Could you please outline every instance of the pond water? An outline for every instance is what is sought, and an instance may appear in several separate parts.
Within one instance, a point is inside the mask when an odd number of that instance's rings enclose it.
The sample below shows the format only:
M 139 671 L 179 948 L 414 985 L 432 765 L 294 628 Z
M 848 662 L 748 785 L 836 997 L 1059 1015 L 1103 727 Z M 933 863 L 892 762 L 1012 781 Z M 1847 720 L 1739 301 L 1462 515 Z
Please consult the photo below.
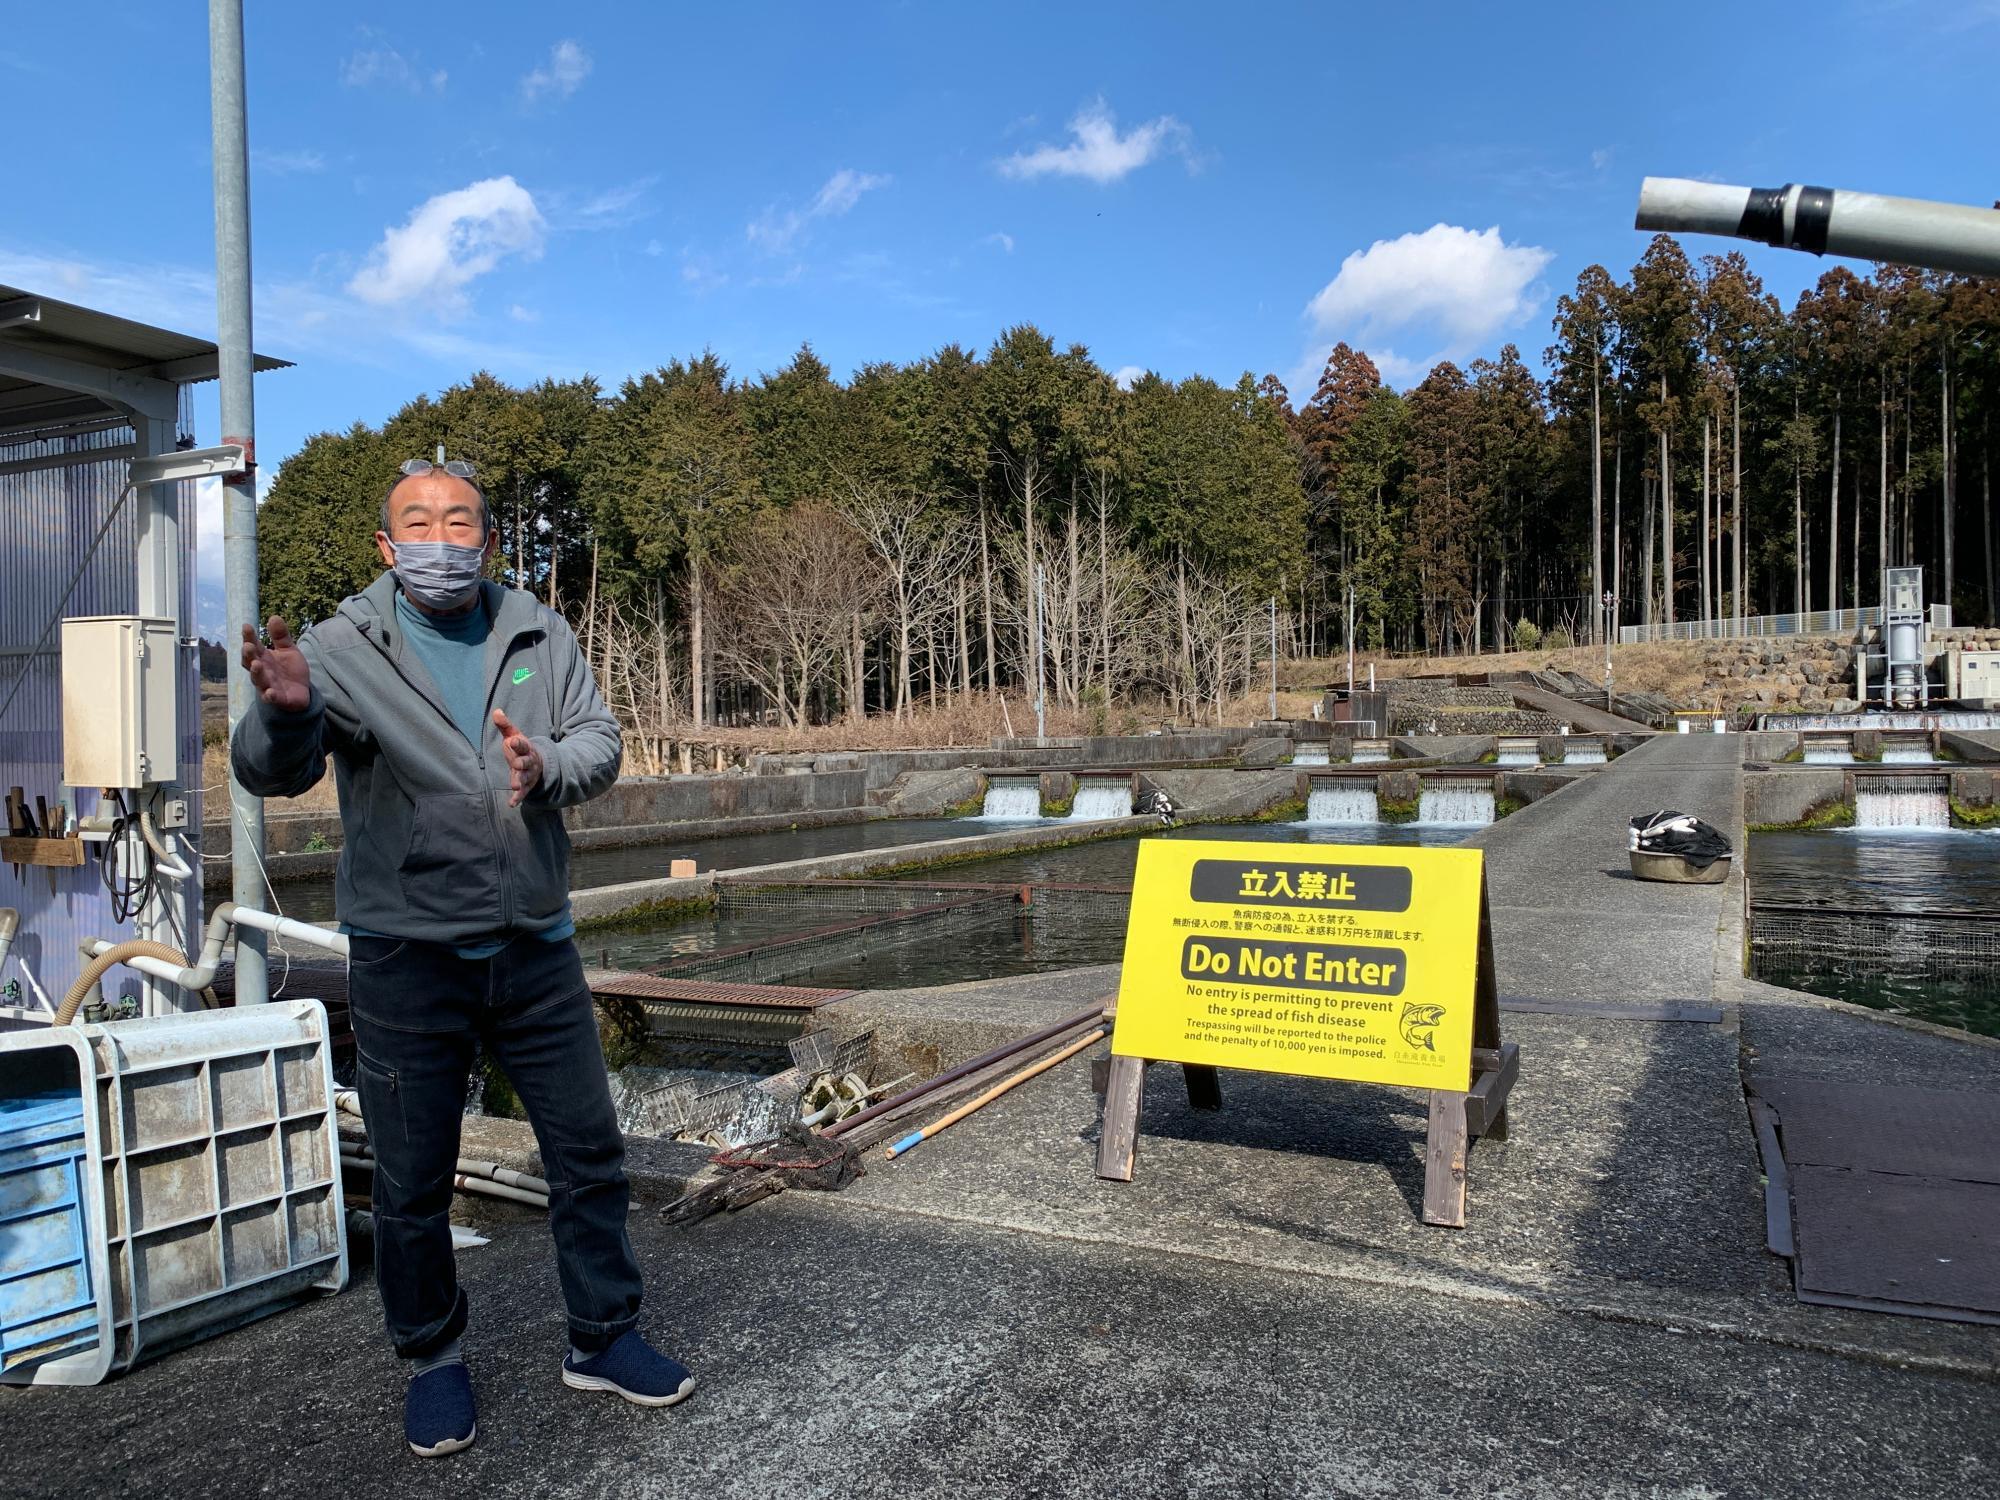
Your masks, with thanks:
M 1957 830 L 1914 831 L 1882 828 L 1757 833 L 1750 838 L 1747 869 L 1754 904 L 1821 906 L 1905 912 L 1934 911 L 2000 911 L 2000 832 Z
M 1750 838 L 1747 869 L 1753 912 L 1752 973 L 1770 982 L 1986 1034 L 2000 1036 L 2000 832 L 1878 828 L 1762 833 Z M 1800 915 L 1772 913 L 1772 906 L 1806 910 Z
M 882 923 L 861 933 L 837 933 L 795 950 L 757 955 L 755 971 L 726 977 L 800 985 L 865 988 L 917 987 L 1116 962 L 1123 951 L 1123 903 L 1110 897 L 1090 904 L 1043 899 L 1027 908 L 1006 900 L 944 918 Z M 588 961 L 612 967 L 640 968 L 696 962 L 704 955 L 821 929 L 852 925 L 862 913 L 762 906 L 701 913 L 671 921 L 586 933 L 579 940 Z M 1129 886 L 1140 839 L 1128 837 L 1025 852 L 908 874 L 907 882 Z M 1292 823 L 1194 826 L 1146 836 L 1304 843 L 1450 844 L 1473 830 L 1382 824 L 1343 826 Z
M 935 817 L 930 819 L 883 819 L 847 824 L 573 851 L 571 889 L 580 890 L 666 876 L 672 858 L 694 858 L 699 872 L 740 869 L 765 864 L 974 835 L 992 831 L 968 820 Z M 332 878 L 279 883 L 277 895 L 285 915 L 322 923 L 334 920 L 334 889 Z

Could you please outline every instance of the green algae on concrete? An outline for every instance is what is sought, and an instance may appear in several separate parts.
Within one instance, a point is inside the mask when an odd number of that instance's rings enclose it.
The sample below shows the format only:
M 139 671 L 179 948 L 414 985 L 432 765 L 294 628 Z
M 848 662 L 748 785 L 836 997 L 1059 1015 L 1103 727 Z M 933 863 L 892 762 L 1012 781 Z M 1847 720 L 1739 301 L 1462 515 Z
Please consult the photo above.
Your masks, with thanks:
M 1969 829 L 1984 829 L 2000 827 L 2000 803 L 1979 804 L 1967 803 L 1953 796 L 1950 800 L 1950 813 L 1952 826 Z
M 1794 831 L 1846 828 L 1854 825 L 1855 813 L 1853 804 L 1838 800 L 1832 800 L 1817 804 L 1801 819 L 1789 822 L 1756 823 L 1748 824 L 1745 830 L 1750 833 Z
M 609 915 L 589 917 L 577 921 L 576 929 L 579 934 L 605 932 L 635 927 L 648 927 L 664 922 L 705 914 L 715 909 L 718 899 L 711 888 L 705 895 L 688 898 L 664 898 L 642 902 Z

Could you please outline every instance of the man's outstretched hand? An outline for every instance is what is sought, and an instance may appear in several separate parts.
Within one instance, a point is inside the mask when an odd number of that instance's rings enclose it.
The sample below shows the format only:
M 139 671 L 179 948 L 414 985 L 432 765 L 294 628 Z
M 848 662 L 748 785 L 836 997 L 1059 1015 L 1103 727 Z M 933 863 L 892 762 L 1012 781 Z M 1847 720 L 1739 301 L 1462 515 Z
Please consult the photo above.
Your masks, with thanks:
M 543 760 L 531 741 L 514 726 L 503 711 L 495 709 L 492 716 L 503 737 L 503 746 L 510 772 L 510 806 L 519 806 L 540 782 L 543 772 Z
M 311 686 L 309 665 L 293 639 L 286 623 L 281 617 L 272 616 L 267 625 L 268 647 L 260 644 L 255 628 L 247 624 L 243 626 L 242 662 L 262 700 L 276 709 L 287 712 L 301 712 L 309 706 Z

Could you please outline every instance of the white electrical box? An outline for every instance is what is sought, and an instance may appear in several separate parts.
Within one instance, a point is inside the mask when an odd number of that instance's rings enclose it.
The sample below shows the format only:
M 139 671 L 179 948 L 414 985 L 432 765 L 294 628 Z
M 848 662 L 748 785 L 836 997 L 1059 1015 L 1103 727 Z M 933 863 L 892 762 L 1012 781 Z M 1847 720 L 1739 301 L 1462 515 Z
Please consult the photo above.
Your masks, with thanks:
M 1985 707 L 2000 699 L 2000 651 L 1979 651 L 1955 650 L 1949 653 L 1947 664 L 1948 695 L 1954 699 Z
M 173 619 L 130 616 L 67 618 L 61 626 L 64 780 L 69 786 L 132 789 L 175 779 L 177 772 L 177 632 Z

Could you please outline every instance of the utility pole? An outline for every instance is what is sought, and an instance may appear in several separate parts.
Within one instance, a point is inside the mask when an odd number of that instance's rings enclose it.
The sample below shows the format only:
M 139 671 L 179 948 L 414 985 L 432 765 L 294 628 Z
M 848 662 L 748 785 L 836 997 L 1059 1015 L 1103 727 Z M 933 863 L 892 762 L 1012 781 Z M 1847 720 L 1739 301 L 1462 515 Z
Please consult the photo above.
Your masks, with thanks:
M 262 627 L 258 602 L 256 485 L 258 474 L 254 435 L 251 276 L 242 0 L 209 0 L 213 180 L 215 207 L 217 334 L 221 442 L 242 445 L 246 462 L 243 473 L 223 479 L 225 590 L 230 625 Z M 233 900 L 241 906 L 263 907 L 262 868 L 265 843 L 264 804 L 230 779 L 229 793 L 234 820 L 231 832 Z M 238 1006 L 268 1001 L 267 935 L 259 929 L 238 926 L 235 932 L 235 993 Z M 254 689 L 236 651 L 228 653 L 228 715 L 232 734 L 243 716 L 253 708 Z
M 1269 619 L 1270 665 L 1269 718 L 1274 723 L 1278 716 L 1277 709 L 1278 687 L 1276 616 L 1275 607 L 1275 595 L 1268 600 Z

